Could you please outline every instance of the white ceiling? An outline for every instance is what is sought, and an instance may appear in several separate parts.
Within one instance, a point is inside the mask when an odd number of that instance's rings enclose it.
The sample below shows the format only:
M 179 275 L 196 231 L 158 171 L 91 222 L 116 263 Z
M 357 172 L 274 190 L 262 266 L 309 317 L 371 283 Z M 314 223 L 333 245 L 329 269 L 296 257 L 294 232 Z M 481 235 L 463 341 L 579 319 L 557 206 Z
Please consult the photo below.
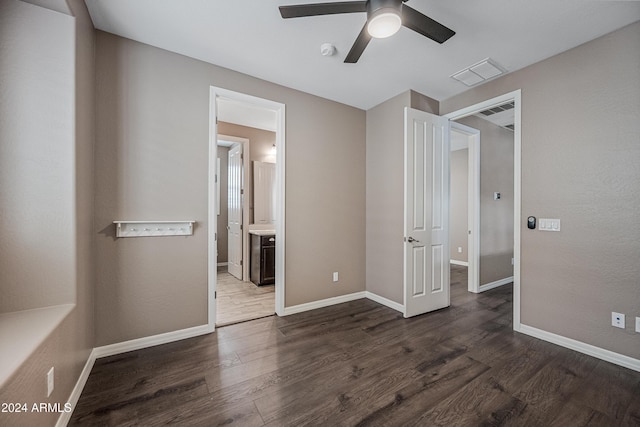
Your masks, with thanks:
M 364 109 L 368 109 L 410 88 L 440 101 L 468 89 L 465 85 L 450 78 L 452 74 L 489 56 L 509 72 L 514 71 L 596 38 L 640 19 L 640 1 L 549 0 L 411 0 L 406 4 L 458 32 L 450 40 L 440 45 L 406 28 L 387 39 L 373 39 L 357 64 L 344 64 L 343 60 L 365 22 L 367 14 L 359 13 L 283 20 L 278 11 L 278 5 L 320 2 L 325 0 L 86 0 L 95 28 L 326 98 Z M 337 56 L 322 57 L 319 46 L 326 42 L 336 44 Z

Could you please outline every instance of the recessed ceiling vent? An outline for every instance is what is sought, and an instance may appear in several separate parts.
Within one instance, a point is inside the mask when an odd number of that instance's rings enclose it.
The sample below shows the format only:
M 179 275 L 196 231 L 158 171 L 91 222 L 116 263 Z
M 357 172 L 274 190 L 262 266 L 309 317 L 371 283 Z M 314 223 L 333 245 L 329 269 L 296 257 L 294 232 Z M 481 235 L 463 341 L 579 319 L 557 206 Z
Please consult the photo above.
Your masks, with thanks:
M 468 86 L 473 86 L 480 83 L 498 76 L 505 72 L 503 68 L 497 65 L 494 61 L 489 58 L 485 59 L 450 76 L 450 77 L 463 83 Z
M 488 116 L 504 111 L 509 110 L 514 108 L 514 102 L 510 102 L 510 103 L 505 104 L 482 111 L 479 113 Z
M 475 114 L 475 116 L 488 121 L 498 126 L 514 131 L 514 101 L 492 107 Z

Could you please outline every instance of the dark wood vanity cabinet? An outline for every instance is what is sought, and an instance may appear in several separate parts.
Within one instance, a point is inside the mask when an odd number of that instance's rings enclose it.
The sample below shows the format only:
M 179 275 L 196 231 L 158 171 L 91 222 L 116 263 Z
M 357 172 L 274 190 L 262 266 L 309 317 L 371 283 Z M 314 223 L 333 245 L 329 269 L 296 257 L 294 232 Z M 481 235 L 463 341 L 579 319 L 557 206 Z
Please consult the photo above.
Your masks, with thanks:
M 267 285 L 275 283 L 275 244 L 276 242 L 275 235 L 259 235 L 251 234 L 251 239 L 250 246 L 251 250 L 250 273 L 250 280 L 257 285 Z

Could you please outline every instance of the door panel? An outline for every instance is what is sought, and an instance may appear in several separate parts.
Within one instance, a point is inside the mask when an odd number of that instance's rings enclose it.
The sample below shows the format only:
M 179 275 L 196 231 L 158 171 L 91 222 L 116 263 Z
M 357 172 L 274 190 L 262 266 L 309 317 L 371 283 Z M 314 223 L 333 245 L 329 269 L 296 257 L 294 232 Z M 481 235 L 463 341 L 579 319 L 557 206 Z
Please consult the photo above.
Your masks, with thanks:
M 243 280 L 242 273 L 242 248 L 243 202 L 243 171 L 242 144 L 238 143 L 233 146 L 229 151 L 228 164 L 228 272 L 238 279 Z
M 447 119 L 416 110 L 405 108 L 405 205 L 404 294 L 405 318 L 450 306 L 449 289 L 448 210 L 449 196 L 449 123 Z

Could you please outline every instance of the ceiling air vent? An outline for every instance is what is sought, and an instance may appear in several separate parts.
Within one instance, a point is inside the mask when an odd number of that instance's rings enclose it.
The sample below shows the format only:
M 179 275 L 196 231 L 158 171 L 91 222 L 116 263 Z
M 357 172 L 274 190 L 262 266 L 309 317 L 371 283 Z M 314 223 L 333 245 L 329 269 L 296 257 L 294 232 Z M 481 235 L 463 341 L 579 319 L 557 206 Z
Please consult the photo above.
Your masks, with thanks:
M 487 58 L 462 70 L 450 76 L 450 77 L 463 83 L 468 86 L 472 86 L 498 76 L 505 72 L 502 67 L 498 66 L 495 62 L 489 58 Z

